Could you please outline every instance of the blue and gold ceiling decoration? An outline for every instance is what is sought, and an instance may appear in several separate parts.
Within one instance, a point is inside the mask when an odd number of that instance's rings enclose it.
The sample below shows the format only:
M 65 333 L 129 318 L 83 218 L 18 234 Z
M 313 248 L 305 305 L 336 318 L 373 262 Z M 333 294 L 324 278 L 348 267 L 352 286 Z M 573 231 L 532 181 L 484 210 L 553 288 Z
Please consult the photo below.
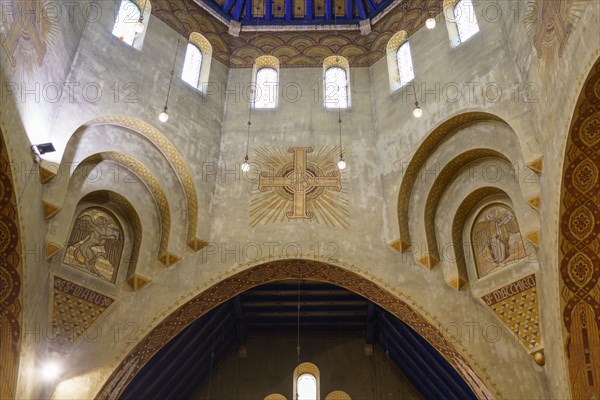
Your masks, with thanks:
M 371 65 L 386 55 L 386 46 L 391 37 L 400 30 L 405 30 L 409 36 L 424 25 L 426 18 L 440 16 L 443 0 L 397 0 L 382 12 L 385 0 L 380 0 L 379 7 L 365 8 L 365 14 L 370 16 L 371 10 L 376 10 L 378 14 L 372 22 L 371 33 L 362 35 L 358 23 L 361 17 L 357 1 L 363 6 L 372 0 L 312 0 L 308 2 L 301 0 L 269 0 L 272 20 L 286 22 L 285 6 L 300 7 L 304 17 L 295 21 L 291 12 L 292 19 L 285 24 L 261 25 L 259 34 L 255 33 L 256 20 L 244 22 L 246 1 L 251 1 L 259 14 L 258 24 L 267 24 L 265 9 L 268 0 L 152 0 L 152 14 L 185 37 L 189 37 L 191 32 L 198 32 L 205 36 L 213 48 L 213 58 L 231 68 L 251 68 L 255 59 L 263 55 L 271 55 L 279 59 L 281 67 L 321 67 L 324 59 L 332 55 L 339 55 L 348 59 L 351 67 L 365 67 Z M 237 1 L 241 1 L 239 18 L 242 25 L 239 36 L 229 35 L 229 27 L 225 18 L 201 1 L 234 1 L 231 7 L 235 7 Z M 340 12 L 346 15 L 346 1 L 352 4 L 352 19 L 340 20 L 335 17 L 337 25 L 345 24 L 343 29 L 333 31 L 332 20 L 326 25 L 306 24 L 307 7 L 312 7 L 312 21 L 326 21 L 327 1 L 331 1 L 331 7 L 344 4 Z M 277 11 L 277 4 L 285 8 Z M 230 14 L 230 23 L 234 15 Z
M 234 20 L 245 25 L 290 25 L 347 24 L 358 24 L 360 20 L 372 19 L 389 6 L 394 0 L 200 0 L 228 21 Z

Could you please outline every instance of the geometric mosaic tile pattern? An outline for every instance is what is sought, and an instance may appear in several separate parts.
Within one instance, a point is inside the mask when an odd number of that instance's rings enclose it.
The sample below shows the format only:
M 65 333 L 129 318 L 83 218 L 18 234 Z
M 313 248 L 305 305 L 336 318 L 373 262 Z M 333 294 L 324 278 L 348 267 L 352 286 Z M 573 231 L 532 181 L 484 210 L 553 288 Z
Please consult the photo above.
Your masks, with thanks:
M 516 335 L 529 352 L 537 351 L 541 344 L 541 338 L 535 274 L 520 279 L 481 297 L 486 304 L 497 316 L 511 332 Z
M 565 346 L 571 382 L 572 398 L 589 398 L 600 393 L 600 184 L 600 59 L 592 69 L 580 95 L 572 121 L 565 152 L 561 200 L 560 229 L 560 288 L 562 313 L 565 335 Z
M 54 276 L 53 283 L 52 322 L 57 344 L 61 347 L 73 343 L 83 335 L 86 331 L 114 301 L 114 299 L 64 279 Z

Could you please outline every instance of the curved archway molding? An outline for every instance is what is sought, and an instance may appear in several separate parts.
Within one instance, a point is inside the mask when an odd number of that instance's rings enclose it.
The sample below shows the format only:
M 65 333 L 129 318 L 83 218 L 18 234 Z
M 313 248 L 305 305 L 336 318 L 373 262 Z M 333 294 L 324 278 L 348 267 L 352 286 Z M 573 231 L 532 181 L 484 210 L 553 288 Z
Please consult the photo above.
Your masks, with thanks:
M 125 116 L 104 116 L 89 121 L 79 127 L 68 141 L 61 164 L 58 168 L 56 176 L 70 176 L 69 168 L 74 160 L 76 147 L 82 134 L 90 128 L 102 126 L 114 126 L 126 129 L 150 141 L 158 150 L 171 167 L 183 190 L 187 204 L 187 222 L 186 245 L 197 252 L 206 246 L 206 242 L 199 237 L 198 226 L 198 198 L 197 189 L 190 172 L 182 157 L 171 142 L 159 131 L 151 125 L 141 120 Z M 46 203 L 61 210 L 58 201 L 51 198 L 57 197 L 65 197 L 55 193 L 57 191 L 63 192 L 67 185 L 63 183 L 58 187 L 51 189 L 52 193 L 44 196 Z
M 96 399 L 116 399 L 140 369 L 170 340 L 190 324 L 215 307 L 253 287 L 272 282 L 293 279 L 306 279 L 334 284 L 345 288 L 377 304 L 403 321 L 429 342 L 457 371 L 478 397 L 484 395 L 488 398 L 501 398 L 487 371 L 475 361 L 468 361 L 454 345 L 431 323 L 420 313 L 416 311 L 417 304 L 409 304 L 394 295 L 386 287 L 385 283 L 378 284 L 356 272 L 328 263 L 314 260 L 293 259 L 272 261 L 256 265 L 235 274 L 216 283 L 181 306 L 151 330 L 119 364 L 97 395 Z M 477 366 L 477 374 L 471 365 Z M 353 266 L 353 270 L 363 271 Z M 463 352 L 462 345 L 457 341 Z M 494 393 L 489 388 L 494 388 Z
M 449 119 L 442 123 L 427 136 L 413 155 L 407 167 L 404 169 L 399 191 L 397 211 L 399 226 L 399 239 L 390 243 L 389 246 L 400 252 L 404 253 L 411 248 L 411 235 L 409 227 L 409 210 L 414 190 L 421 173 L 430 157 L 444 140 L 451 137 L 460 130 L 476 123 L 488 121 L 499 122 L 507 126 L 515 137 L 516 142 L 520 145 L 520 154 L 528 167 L 537 173 L 530 165 L 541 168 L 541 164 L 526 159 L 524 155 L 523 142 L 506 121 L 496 115 L 485 112 L 474 111 L 457 115 Z M 423 262 L 425 266 L 435 265 L 435 260 L 431 260 L 424 259 Z M 537 200 L 539 203 L 539 196 Z

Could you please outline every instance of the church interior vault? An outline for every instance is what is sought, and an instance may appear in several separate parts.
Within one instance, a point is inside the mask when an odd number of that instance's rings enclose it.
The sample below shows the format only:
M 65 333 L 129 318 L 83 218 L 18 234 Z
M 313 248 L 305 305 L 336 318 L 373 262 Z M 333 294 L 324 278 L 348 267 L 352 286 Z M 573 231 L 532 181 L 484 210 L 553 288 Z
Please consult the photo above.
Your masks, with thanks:
M 526 1 L 408 0 L 80 0 L 73 2 L 0 0 L 0 399 L 260 399 L 271 400 L 480 399 L 600 399 L 600 258 L 600 2 L 583 0 Z

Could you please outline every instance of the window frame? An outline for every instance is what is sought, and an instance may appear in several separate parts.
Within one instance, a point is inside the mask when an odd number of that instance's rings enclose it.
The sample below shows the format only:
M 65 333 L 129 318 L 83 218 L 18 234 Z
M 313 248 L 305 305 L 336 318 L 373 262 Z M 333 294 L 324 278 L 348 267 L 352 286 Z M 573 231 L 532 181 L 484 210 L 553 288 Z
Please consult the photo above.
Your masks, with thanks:
M 316 376 L 312 374 L 309 372 L 304 372 L 297 377 L 296 382 L 296 386 L 297 400 L 317 400 L 318 396 L 318 387 L 317 380 Z M 300 384 L 301 380 L 305 377 L 311 377 L 314 382 L 314 399 L 313 397 L 307 398 L 304 397 L 300 397 L 300 391 L 301 387 Z M 312 394 L 312 386 L 311 388 L 311 396 Z
M 458 38 L 461 44 L 467 41 L 477 34 L 480 30 L 472 0 L 460 0 L 456 2 L 453 8 L 453 14 L 458 33 Z M 461 32 L 461 23 L 464 28 L 467 25 L 473 25 L 477 27 L 477 30 L 470 34 L 468 37 L 464 38 Z M 469 9 L 469 20 L 460 22 L 461 18 L 464 18 L 465 15 L 463 7 L 467 3 L 471 6 L 466 8 Z M 457 17 L 457 9 L 460 9 L 462 14 Z M 472 17 L 473 21 L 470 20 Z
M 264 66 L 257 67 L 254 76 L 252 102 L 252 106 L 254 109 L 265 110 L 270 110 L 277 109 L 279 105 L 279 73 L 278 68 L 274 68 L 273 66 L 264 65 Z M 261 98 L 256 96 L 263 96 L 263 91 L 260 86 L 264 86 L 268 88 L 269 95 L 273 95 L 274 97 L 273 101 L 268 100 L 265 104 L 265 106 L 261 105 Z M 263 73 L 272 70 L 275 77 L 275 82 L 271 82 L 265 81 L 263 85 L 259 82 Z
M 148 30 L 148 23 L 151 13 L 151 4 L 150 0 L 120 0 L 118 8 L 115 13 L 115 18 L 112 26 L 111 35 L 118 41 L 141 52 L 145 36 Z M 135 23 L 131 24 L 131 28 L 133 32 L 133 39 L 131 43 L 123 39 L 115 33 L 117 26 L 120 22 L 121 18 L 130 18 L 130 15 L 122 16 L 121 11 L 124 6 L 128 8 L 130 4 L 134 6 L 138 12 L 138 18 L 135 22 L 139 21 L 139 16 L 141 16 L 145 26 L 143 31 L 140 33 L 135 33 Z M 128 25 L 131 21 L 127 21 Z M 121 25 L 125 23 L 124 21 Z
M 399 84 L 399 90 L 407 86 L 407 85 L 415 80 L 414 64 L 412 60 L 412 55 L 411 48 L 410 44 L 408 40 L 406 40 L 400 45 L 396 51 L 396 60 L 398 72 Z M 408 57 L 408 61 L 410 62 L 410 70 L 411 78 L 403 83 L 403 70 L 401 67 L 402 62 L 401 61 L 401 52 L 404 48 L 408 49 L 406 53 Z
M 186 49 L 186 55 L 185 53 L 184 63 L 181 76 L 182 80 L 190 86 L 196 89 L 201 90 L 201 86 L 202 84 L 201 79 L 203 64 L 205 60 L 205 56 L 201 48 L 194 43 L 188 42 Z M 197 51 L 200 56 L 200 62 L 198 63 L 197 70 L 194 71 L 195 81 L 195 85 L 191 82 L 186 79 L 186 67 L 188 67 L 188 61 L 191 62 L 191 60 L 188 60 L 188 54 L 191 48 Z
M 324 101 L 324 107 L 328 109 L 346 109 L 350 108 L 349 83 L 349 75 L 347 70 L 341 66 L 337 65 L 333 65 L 326 68 L 324 74 L 324 91 L 323 95 Z M 340 106 L 339 96 L 337 93 L 334 98 L 328 100 L 328 89 L 331 84 L 336 84 L 338 88 L 338 93 L 341 87 L 345 92 L 345 104 Z M 333 70 L 338 70 L 343 73 L 345 85 L 341 86 L 336 82 L 328 83 L 328 74 Z

